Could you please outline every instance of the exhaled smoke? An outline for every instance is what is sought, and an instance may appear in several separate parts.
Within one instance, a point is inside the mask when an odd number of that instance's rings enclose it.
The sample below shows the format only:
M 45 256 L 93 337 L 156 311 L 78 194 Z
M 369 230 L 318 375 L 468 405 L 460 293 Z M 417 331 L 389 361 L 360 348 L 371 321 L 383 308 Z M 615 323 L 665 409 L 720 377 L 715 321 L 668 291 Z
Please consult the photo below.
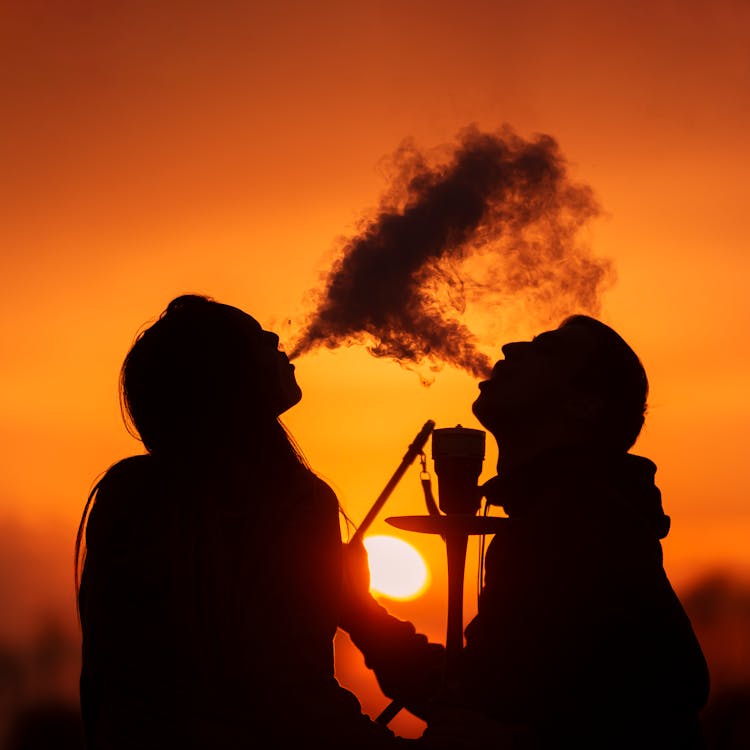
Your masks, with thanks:
M 330 348 L 361 343 L 375 356 L 391 358 L 411 369 L 426 365 L 434 371 L 448 363 L 482 377 L 490 370 L 490 359 L 478 350 L 476 337 L 458 317 L 465 311 L 467 301 L 476 302 L 486 311 L 506 300 L 522 299 L 539 319 L 568 311 L 596 313 L 601 286 L 610 275 L 610 262 L 593 259 L 577 239 L 580 228 L 600 211 L 589 187 L 572 182 L 556 141 L 545 135 L 527 141 L 508 129 L 486 134 L 471 126 L 460 133 L 457 143 L 440 158 L 423 153 L 407 142 L 393 155 L 394 177 L 375 217 L 345 244 L 315 299 L 315 305 L 290 355 L 294 358 L 322 345 Z

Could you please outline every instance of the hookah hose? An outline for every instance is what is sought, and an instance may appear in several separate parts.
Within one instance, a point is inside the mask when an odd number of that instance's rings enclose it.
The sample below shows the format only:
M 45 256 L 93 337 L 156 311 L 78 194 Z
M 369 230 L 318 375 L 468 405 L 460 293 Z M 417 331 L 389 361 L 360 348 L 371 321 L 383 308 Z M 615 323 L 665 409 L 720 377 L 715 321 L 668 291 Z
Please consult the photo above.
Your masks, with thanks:
M 351 542 L 361 541 L 363 536 L 408 468 L 422 451 L 426 442 L 435 426 L 435 421 L 427 420 L 408 448 L 396 470 L 352 536 Z

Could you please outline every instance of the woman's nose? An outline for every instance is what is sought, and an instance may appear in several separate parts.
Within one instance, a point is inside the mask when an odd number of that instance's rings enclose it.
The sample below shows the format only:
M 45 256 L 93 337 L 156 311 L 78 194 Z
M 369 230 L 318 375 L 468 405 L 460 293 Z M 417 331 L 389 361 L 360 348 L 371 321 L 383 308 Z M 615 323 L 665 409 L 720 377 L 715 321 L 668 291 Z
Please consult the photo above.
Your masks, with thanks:
M 280 340 L 278 335 L 273 332 L 268 331 L 264 332 L 266 339 L 269 344 L 275 348 L 277 348 Z

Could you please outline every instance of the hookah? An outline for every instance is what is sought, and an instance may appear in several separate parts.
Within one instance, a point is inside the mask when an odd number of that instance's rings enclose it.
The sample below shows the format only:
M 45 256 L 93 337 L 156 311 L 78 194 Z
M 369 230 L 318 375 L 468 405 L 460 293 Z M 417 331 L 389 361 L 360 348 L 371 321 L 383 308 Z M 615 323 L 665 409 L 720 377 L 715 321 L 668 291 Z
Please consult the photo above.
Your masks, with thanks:
M 444 681 L 446 688 L 450 689 L 456 678 L 463 644 L 463 598 L 466 555 L 469 536 L 495 533 L 507 519 L 500 517 L 476 516 L 481 504 L 482 492 L 478 484 L 485 453 L 485 431 L 460 426 L 436 429 L 434 421 L 428 420 L 408 449 L 399 467 L 355 533 L 354 538 L 362 536 L 407 468 L 419 454 L 422 458 L 422 481 L 428 515 L 391 516 L 385 519 L 387 523 L 402 530 L 440 535 L 446 544 L 448 576 L 448 611 L 446 637 L 446 659 Z M 422 449 L 432 435 L 432 456 L 438 481 L 438 504 L 434 499 Z M 396 701 L 392 701 L 377 718 L 377 723 L 388 724 L 403 707 Z

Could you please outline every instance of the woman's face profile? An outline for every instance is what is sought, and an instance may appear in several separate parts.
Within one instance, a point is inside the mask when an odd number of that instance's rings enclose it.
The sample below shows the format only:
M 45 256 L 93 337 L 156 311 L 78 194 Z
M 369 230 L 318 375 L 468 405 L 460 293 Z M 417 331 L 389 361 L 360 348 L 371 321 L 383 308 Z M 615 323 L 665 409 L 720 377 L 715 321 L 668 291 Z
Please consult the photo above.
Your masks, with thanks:
M 227 306 L 233 316 L 241 327 L 247 348 L 249 372 L 248 388 L 260 387 L 265 393 L 256 394 L 270 406 L 276 417 L 301 401 L 302 393 L 295 376 L 295 368 L 290 362 L 285 352 L 279 349 L 279 338 L 277 334 L 266 330 L 251 316 L 237 308 Z

